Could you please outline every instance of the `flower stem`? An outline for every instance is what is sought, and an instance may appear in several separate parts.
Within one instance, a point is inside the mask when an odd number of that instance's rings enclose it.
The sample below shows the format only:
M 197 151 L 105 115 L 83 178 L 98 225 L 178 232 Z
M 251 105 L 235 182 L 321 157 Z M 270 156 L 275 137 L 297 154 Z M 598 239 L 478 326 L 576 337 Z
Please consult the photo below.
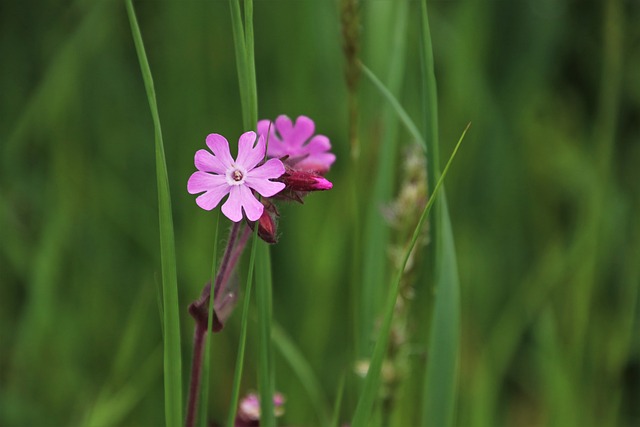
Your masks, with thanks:
M 195 423 L 200 386 L 204 345 L 208 328 L 208 311 L 207 306 L 210 302 L 211 292 L 211 285 L 209 282 L 204 288 L 198 300 L 189 305 L 189 312 L 195 320 L 195 328 L 193 346 L 193 353 L 189 393 L 185 423 L 185 427 L 193 427 Z M 214 283 L 214 301 L 228 281 L 231 274 L 243 250 L 250 235 L 248 225 L 238 240 L 241 223 L 234 223 L 231 229 L 226 247 Z M 217 319 L 214 306 L 214 320 Z M 215 322 L 212 330 L 216 331 Z M 221 328 L 221 321 L 217 326 Z
M 206 333 L 206 324 L 197 321 L 195 326 L 193 350 L 192 367 L 189 390 L 189 397 L 187 407 L 187 411 L 185 423 L 185 427 L 193 427 L 194 425 L 196 416 L 200 385 L 200 380 L 202 368 L 202 358 Z
M 214 296 L 219 292 L 222 284 L 227 282 L 223 279 L 228 279 L 230 272 L 226 270 L 232 270 L 237 260 L 237 255 L 233 264 L 229 263 L 238 236 L 238 232 L 240 228 L 240 222 L 237 223 L 233 223 L 230 233 L 227 245 L 225 249 L 221 263 L 220 268 L 216 277 L 214 289 Z M 241 253 L 243 247 L 239 248 Z M 229 269 L 230 265 L 232 268 Z

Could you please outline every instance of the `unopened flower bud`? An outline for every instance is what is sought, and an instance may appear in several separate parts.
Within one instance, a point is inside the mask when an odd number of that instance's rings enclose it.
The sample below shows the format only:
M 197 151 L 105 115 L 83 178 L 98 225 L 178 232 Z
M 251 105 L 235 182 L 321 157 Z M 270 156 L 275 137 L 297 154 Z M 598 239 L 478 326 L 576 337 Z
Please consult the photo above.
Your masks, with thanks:
M 299 192 L 322 191 L 331 189 L 333 185 L 331 182 L 322 176 L 314 172 L 287 168 L 285 174 L 280 179 L 281 182 L 285 183 L 286 187 L 285 188 L 292 191 Z
M 265 207 L 261 216 L 256 222 L 247 222 L 253 231 L 256 223 L 258 224 L 258 235 L 261 239 L 270 244 L 274 244 L 277 243 L 277 224 L 276 219 L 279 215 L 275 205 L 266 200 L 262 200 Z
M 276 224 L 275 220 L 271 217 L 270 213 L 265 209 L 262 215 L 258 221 L 258 236 L 268 243 L 273 244 L 277 243 L 276 232 Z

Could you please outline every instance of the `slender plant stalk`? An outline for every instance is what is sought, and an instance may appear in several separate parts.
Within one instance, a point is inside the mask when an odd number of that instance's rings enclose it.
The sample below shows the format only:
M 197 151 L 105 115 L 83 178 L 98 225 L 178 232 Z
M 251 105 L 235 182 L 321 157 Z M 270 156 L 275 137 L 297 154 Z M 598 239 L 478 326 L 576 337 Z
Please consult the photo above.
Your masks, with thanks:
M 261 244 L 257 249 L 256 272 L 256 299 L 258 311 L 259 344 L 258 349 L 258 386 L 260 397 L 260 406 L 261 410 L 260 425 L 262 426 L 271 427 L 275 426 L 275 419 L 273 403 L 274 385 L 271 343 L 271 323 L 272 319 L 271 310 L 271 271 L 269 247 L 265 244 Z
M 426 151 L 427 145 L 425 141 L 417 127 L 391 91 L 386 88 L 385 86 L 371 70 L 360 62 L 360 66 L 364 74 L 374 85 L 391 105 L 406 128 L 414 139 L 419 143 L 422 148 Z
M 250 257 L 247 281 L 245 288 L 245 292 L 243 305 L 240 334 L 232 389 L 231 396 L 231 404 L 228 412 L 227 427 L 234 427 L 239 398 L 245 351 L 248 322 L 248 317 L 252 287 L 256 247 L 258 240 L 257 233 L 258 227 L 256 226 L 253 233 L 253 239 Z
M 369 421 L 380 384 L 381 371 L 389 340 L 392 320 L 402 277 L 410 255 L 420 235 L 424 223 L 437 197 L 447 173 L 469 127 L 468 125 L 460 138 L 446 166 L 435 187 L 434 192 L 425 207 L 415 228 L 411 239 L 405 252 L 402 262 L 390 287 L 385 303 L 384 316 L 373 352 L 362 393 L 358 402 L 351 427 L 366 427 Z
M 256 298 L 259 321 L 258 372 L 258 385 L 260 397 L 261 415 L 260 426 L 271 427 L 275 425 L 275 417 L 273 408 L 274 378 L 272 358 L 271 327 L 271 265 L 269 247 L 264 242 L 256 243 Z M 243 122 L 245 129 L 254 129 L 257 123 L 258 111 L 258 103 L 255 70 L 253 24 L 253 0 L 245 0 L 244 4 L 245 20 L 242 22 L 239 0 L 230 0 L 232 25 L 240 90 L 242 101 Z M 230 410 L 235 411 L 235 407 Z
M 258 117 L 258 105 L 254 47 L 253 9 L 253 0 L 244 0 L 244 15 L 245 19 L 244 26 L 245 37 L 247 77 L 247 94 L 248 100 L 247 107 L 249 111 L 247 115 L 249 123 L 245 123 L 245 129 L 252 129 L 257 125 Z
M 158 197 L 163 294 L 164 354 L 165 414 L 165 422 L 168 427 L 180 426 L 182 422 L 182 367 L 180 343 L 180 324 L 174 234 L 168 176 L 161 129 L 152 75 L 146 55 L 140 30 L 131 0 L 126 0 L 126 7 L 132 31 L 133 38 L 139 60 L 155 130 L 156 175 L 158 190 Z
M 207 310 L 208 316 L 205 322 L 201 315 L 200 304 L 207 301 L 211 304 L 214 302 L 215 294 L 221 292 L 226 283 L 223 279 L 229 277 L 230 271 L 234 269 L 235 265 L 231 263 L 232 258 L 232 254 L 236 248 L 240 227 L 240 223 L 233 223 L 230 232 L 226 248 L 217 274 L 215 278 L 213 288 L 210 284 L 203 289 L 203 294 L 197 302 L 190 305 L 189 309 L 195 320 L 193 359 L 191 371 L 191 377 L 186 417 L 185 422 L 185 427 L 192 427 L 195 423 L 197 412 L 198 401 L 200 393 L 200 386 L 202 370 L 202 355 L 207 331 L 212 330 L 213 320 L 213 309 L 210 305 Z
M 236 66 L 238 75 L 241 104 L 243 119 L 243 123 L 246 129 L 253 129 L 255 125 L 250 125 L 250 119 L 248 115 L 251 109 L 249 96 L 250 87 L 247 60 L 247 51 L 239 0 L 230 0 L 230 6 L 232 29 L 236 60 Z
M 339 427 L 340 415 L 343 397 L 345 380 L 345 373 L 341 377 L 338 388 L 338 390 L 334 404 L 334 410 L 331 422 L 329 425 L 331 427 Z
M 200 412 L 200 427 L 207 427 L 208 419 L 209 378 L 210 374 L 210 363 L 211 343 L 212 339 L 206 340 L 205 347 L 205 353 L 203 369 L 203 374 L 204 382 L 202 386 L 202 409 Z M 218 242 L 219 220 L 220 215 L 218 211 L 215 215 L 214 235 L 213 242 L 212 267 L 210 281 L 214 284 L 217 273 L 216 272 L 218 252 Z M 207 319 L 207 331 L 212 331 L 213 325 L 213 319 L 215 296 L 215 292 L 210 293 L 208 316 Z M 235 265 L 235 264 L 232 260 L 230 264 Z M 223 283 L 227 283 L 226 282 L 223 277 Z
M 454 420 L 460 334 L 460 309 L 459 282 L 452 227 L 447 205 L 446 192 L 443 186 L 442 194 L 438 197 L 432 218 L 431 237 L 432 244 L 430 250 L 434 267 L 433 272 L 436 294 L 430 330 L 428 351 L 429 357 L 425 373 L 421 425 L 427 426 L 444 427 L 453 426 Z M 423 79 L 425 92 L 425 126 L 427 130 L 429 187 L 433 185 L 440 174 L 437 90 L 432 43 L 428 17 L 426 0 L 421 0 L 421 24 L 423 48 Z M 437 186 L 429 193 L 434 197 Z
M 323 426 L 329 425 L 329 407 L 321 386 L 311 366 L 300 350 L 293 341 L 277 323 L 273 323 L 272 336 L 274 345 L 281 355 L 289 364 L 295 375 L 300 381 L 307 393 L 310 401 L 316 413 L 318 420 L 318 425 Z
M 192 364 L 191 375 L 189 389 L 189 394 L 186 413 L 185 426 L 188 427 L 193 427 L 195 423 L 197 413 L 197 409 L 200 387 L 202 367 L 202 361 L 204 350 L 204 343 L 206 339 L 207 330 L 205 325 L 200 322 L 196 321 L 194 334 Z

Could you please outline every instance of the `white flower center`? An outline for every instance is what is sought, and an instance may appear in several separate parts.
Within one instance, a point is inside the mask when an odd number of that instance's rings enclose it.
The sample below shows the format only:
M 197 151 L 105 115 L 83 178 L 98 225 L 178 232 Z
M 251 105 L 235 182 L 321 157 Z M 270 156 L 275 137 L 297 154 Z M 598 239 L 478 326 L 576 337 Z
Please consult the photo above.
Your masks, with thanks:
M 229 185 L 242 185 L 245 180 L 246 172 L 243 168 L 238 165 L 233 165 L 233 168 L 227 171 L 226 175 L 226 179 Z

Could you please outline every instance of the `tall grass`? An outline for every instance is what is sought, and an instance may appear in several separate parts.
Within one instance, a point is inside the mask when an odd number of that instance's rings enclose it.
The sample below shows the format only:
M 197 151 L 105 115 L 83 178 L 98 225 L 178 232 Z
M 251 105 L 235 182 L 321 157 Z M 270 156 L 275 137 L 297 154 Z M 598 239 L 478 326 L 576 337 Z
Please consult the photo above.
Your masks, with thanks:
M 156 162 L 156 176 L 158 192 L 158 205 L 160 229 L 160 241 L 162 280 L 162 302 L 164 345 L 165 416 L 166 425 L 176 427 L 182 424 L 182 375 L 179 307 L 174 234 L 171 199 L 169 187 L 169 182 L 162 133 L 156 98 L 155 89 L 140 30 L 131 0 L 127 0 L 126 5 L 134 41 L 140 64 L 154 125 Z

